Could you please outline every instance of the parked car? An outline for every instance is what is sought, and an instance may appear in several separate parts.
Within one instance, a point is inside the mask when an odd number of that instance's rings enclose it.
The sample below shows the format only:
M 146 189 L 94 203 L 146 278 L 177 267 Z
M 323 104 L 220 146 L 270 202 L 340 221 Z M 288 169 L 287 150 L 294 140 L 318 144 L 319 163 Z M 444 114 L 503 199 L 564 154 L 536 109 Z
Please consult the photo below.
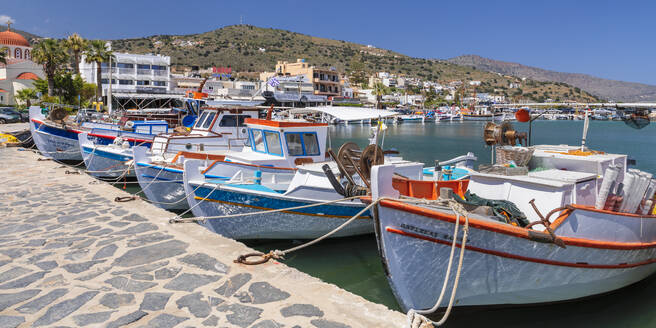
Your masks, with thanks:
M 0 107 L 0 124 L 9 123 L 13 123 L 22 122 L 23 118 L 21 114 L 13 109 L 13 108 L 6 107 L 2 107 L 1 109 Z
M 19 112 L 12 108 L 8 107 L 3 107 L 1 108 L 0 109 L 0 124 L 9 123 L 23 122 L 27 122 L 29 119 L 29 114 Z

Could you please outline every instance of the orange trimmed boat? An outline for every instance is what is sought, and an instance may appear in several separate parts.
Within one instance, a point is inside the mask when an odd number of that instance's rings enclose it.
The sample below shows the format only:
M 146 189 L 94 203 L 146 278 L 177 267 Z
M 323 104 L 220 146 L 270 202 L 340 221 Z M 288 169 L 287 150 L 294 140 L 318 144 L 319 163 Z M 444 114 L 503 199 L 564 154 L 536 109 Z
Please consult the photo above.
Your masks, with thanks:
M 577 299 L 610 292 L 642 280 L 656 271 L 656 216 L 652 215 L 656 182 L 649 173 L 627 168 L 627 156 L 595 152 L 576 153 L 569 146 L 534 146 L 528 174 L 512 176 L 498 174 L 472 173 L 468 182 L 463 181 L 453 185 L 444 185 L 440 182 L 429 185 L 422 181 L 395 181 L 392 165 L 375 166 L 372 170 L 372 197 L 363 198 L 364 202 L 378 201 L 373 211 L 379 248 L 388 280 L 402 309 L 424 310 L 433 308 L 441 293 L 456 231 L 455 253 L 446 292 L 453 290 L 465 222 L 469 226 L 454 305 L 458 307 L 537 304 Z M 453 209 L 437 201 L 440 188 L 452 188 L 457 199 L 467 210 L 466 216 L 458 216 Z M 532 223 L 527 225 L 511 218 L 519 214 Z M 436 308 L 448 306 L 445 301 Z M 480 203 L 471 204 L 474 198 Z

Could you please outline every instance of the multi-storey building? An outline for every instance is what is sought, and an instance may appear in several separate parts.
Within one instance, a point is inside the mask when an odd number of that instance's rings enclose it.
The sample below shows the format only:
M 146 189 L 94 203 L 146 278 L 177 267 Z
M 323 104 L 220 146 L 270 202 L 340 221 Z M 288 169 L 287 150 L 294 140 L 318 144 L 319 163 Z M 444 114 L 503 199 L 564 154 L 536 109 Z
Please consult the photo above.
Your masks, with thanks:
M 333 68 L 328 69 L 318 68 L 314 66 L 310 66 L 304 59 L 297 59 L 297 61 L 292 63 L 284 61 L 278 61 L 275 72 L 265 72 L 260 75 L 261 80 L 266 81 L 274 76 L 293 76 L 304 75 L 308 81 L 311 81 L 314 95 L 336 96 L 340 96 L 342 87 L 340 73 Z
M 109 87 L 110 71 L 111 73 L 112 92 L 131 93 L 167 93 L 171 85 L 170 70 L 170 57 L 168 56 L 147 54 L 143 55 L 139 54 L 119 53 L 114 53 L 115 58 L 112 62 L 110 68 L 109 63 L 101 63 L 101 76 L 97 76 L 97 67 L 95 62 L 88 63 L 83 59 L 80 64 L 80 71 L 83 77 L 87 82 L 94 83 L 102 82 L 103 95 L 106 95 Z

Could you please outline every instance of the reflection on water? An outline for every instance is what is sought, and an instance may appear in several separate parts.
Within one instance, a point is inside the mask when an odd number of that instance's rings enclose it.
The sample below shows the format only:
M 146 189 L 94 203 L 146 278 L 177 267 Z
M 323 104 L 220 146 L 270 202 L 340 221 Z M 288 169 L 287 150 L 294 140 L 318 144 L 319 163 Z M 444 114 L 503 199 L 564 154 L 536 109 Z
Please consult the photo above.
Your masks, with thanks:
M 487 327 L 648 327 L 656 327 L 656 312 L 652 310 L 656 305 L 656 277 L 652 277 L 640 283 L 608 295 L 587 300 L 546 306 L 477 311 L 475 315 L 455 312 L 447 323 L 451 327 L 471 327 L 483 324 Z M 393 309 L 399 309 L 384 275 L 373 235 L 328 240 L 289 255 L 283 262 L 313 276 L 334 284 L 374 302 L 381 303 Z M 474 122 L 437 123 L 408 123 L 388 126 L 384 141 L 384 149 L 396 148 L 404 158 L 421 162 L 432 166 L 435 160 L 446 160 L 472 151 L 479 157 L 478 164 L 490 162 L 490 148 L 485 146 L 482 137 L 484 123 Z M 587 142 L 591 149 L 609 152 L 626 153 L 637 160 L 637 168 L 656 173 L 656 153 L 653 146 L 656 141 L 656 127 L 650 126 L 641 130 L 634 130 L 619 122 L 606 122 L 592 121 Z M 535 121 L 533 127 L 533 144 L 580 144 L 583 121 Z M 331 142 L 334 150 L 347 141 L 353 141 L 365 148 L 369 135 L 370 125 L 330 126 Z M 264 252 L 274 249 L 284 249 L 298 245 L 299 241 L 249 241 L 248 245 Z M 513 123 L 518 131 L 527 131 L 527 124 Z

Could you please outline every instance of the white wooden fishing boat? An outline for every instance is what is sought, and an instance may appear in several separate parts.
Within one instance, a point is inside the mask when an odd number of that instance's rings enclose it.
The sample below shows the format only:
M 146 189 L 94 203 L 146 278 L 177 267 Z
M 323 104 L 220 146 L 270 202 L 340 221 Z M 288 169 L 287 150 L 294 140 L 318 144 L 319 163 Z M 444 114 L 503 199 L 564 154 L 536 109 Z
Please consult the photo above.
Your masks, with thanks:
M 456 212 L 453 207 L 437 200 L 442 186 L 432 186 L 433 192 L 412 197 L 406 188 L 396 188 L 392 176 L 393 166 L 381 166 L 372 168 L 372 197 L 365 202 L 378 201 L 373 212 L 376 218 L 378 243 L 386 274 L 396 298 L 403 309 L 419 311 L 447 307 L 449 293 L 455 292 L 453 306 L 461 307 L 522 305 L 566 301 L 607 293 L 640 281 L 656 271 L 656 218 L 653 214 L 653 200 L 656 182 L 649 173 L 627 168 L 627 155 L 589 151 L 578 146 L 534 146 L 526 175 L 510 175 L 471 172 L 467 188 L 467 202 L 473 199 L 471 192 L 493 207 L 465 205 L 466 213 Z M 511 202 L 528 221 L 544 223 L 525 225 L 516 212 L 504 202 L 505 210 L 500 210 L 498 200 Z M 448 281 L 444 284 L 453 247 L 458 250 L 454 255 Z M 456 265 L 461 259 L 459 253 L 465 242 L 460 274 Z M 435 304 L 444 289 L 448 295 L 441 304 Z M 469 229 L 466 241 L 462 239 L 465 224 Z M 463 195 L 464 183 L 453 189 Z M 459 284 L 454 286 L 455 276 L 459 277 Z M 412 198 L 425 198 L 420 203 Z
M 336 228 L 363 209 L 364 205 L 354 200 L 340 200 L 358 194 L 345 191 L 338 193 L 326 172 L 337 171 L 338 164 L 326 156 L 328 124 L 293 121 L 246 119 L 251 146 L 239 152 L 227 152 L 224 160 L 217 160 L 205 167 L 202 161 L 185 161 L 184 184 L 190 207 L 195 216 L 206 218 L 238 213 L 294 208 L 270 215 L 245 216 L 206 220 L 203 224 L 211 230 L 224 236 L 236 239 L 304 239 L 318 237 Z M 421 178 L 423 163 L 409 162 L 397 156 L 385 155 L 381 150 L 378 160 L 396 164 L 397 173 L 417 179 Z M 364 213 L 358 220 L 336 233 L 332 237 L 359 235 L 373 232 L 373 226 L 369 213 Z M 360 180 L 355 180 L 354 186 L 365 186 Z M 305 208 L 296 208 L 309 205 L 321 205 Z M 339 201 L 329 204 L 321 204 L 327 201 Z M 368 147 L 361 156 L 367 156 Z M 340 151 L 338 157 L 345 153 Z
M 134 147 L 134 162 L 135 172 L 138 182 L 146 197 L 157 206 L 166 209 L 183 210 L 188 208 L 182 181 L 184 160 L 190 158 L 207 160 L 209 165 L 214 160 L 223 159 L 223 154 L 230 150 L 241 151 L 248 136 L 244 122 L 246 118 L 258 118 L 259 109 L 252 107 L 230 106 L 204 108 L 202 113 L 195 123 L 190 133 L 186 134 L 175 133 L 155 136 L 152 147 Z

